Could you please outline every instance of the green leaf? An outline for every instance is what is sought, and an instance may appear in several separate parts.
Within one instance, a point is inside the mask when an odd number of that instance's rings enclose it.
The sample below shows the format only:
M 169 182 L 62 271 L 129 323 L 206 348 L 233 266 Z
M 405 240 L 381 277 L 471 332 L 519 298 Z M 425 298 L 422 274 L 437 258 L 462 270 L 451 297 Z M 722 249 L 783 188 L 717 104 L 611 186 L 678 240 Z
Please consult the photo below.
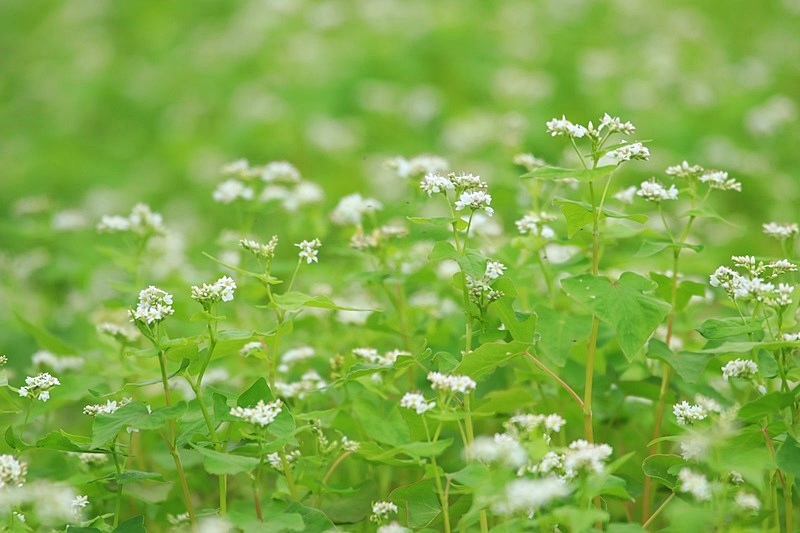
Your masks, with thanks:
M 429 224 L 431 225 L 450 228 L 454 222 L 457 223 L 462 220 L 461 219 L 449 217 L 406 217 L 411 222 L 417 224 Z
M 146 533 L 146 529 L 144 526 L 144 516 L 136 516 L 125 521 L 118 526 L 112 533 Z
M 335 304 L 328 296 L 322 295 L 313 296 L 298 292 L 293 291 L 281 294 L 277 294 L 273 296 L 274 306 L 281 309 L 291 311 L 306 307 L 340 310 L 357 311 L 375 311 L 372 309 L 365 309 L 350 307 L 345 307 Z
M 563 279 L 562 287 L 570 298 L 589 308 L 595 315 L 612 327 L 616 334 L 616 338 L 623 352 L 630 362 L 670 311 L 670 305 L 644 293 L 656 289 L 655 283 L 637 274 L 625 271 L 615 283 L 603 276 L 584 275 Z
M 697 218 L 709 218 L 714 219 L 734 227 L 740 227 L 724 218 L 715 211 L 708 207 L 701 208 L 691 209 L 684 212 L 680 215 L 681 218 L 685 218 L 691 216 Z
M 591 330 L 591 317 L 587 315 L 580 315 L 561 312 L 557 312 L 548 307 L 539 305 L 535 308 L 537 316 L 537 328 L 539 337 L 536 351 L 560 367 L 565 364 L 574 346 L 583 344 L 589 337 Z
M 91 444 L 91 439 L 87 437 L 68 434 L 62 430 L 58 430 L 48 434 L 36 443 L 36 447 L 41 448 L 72 452 L 81 452 L 86 450 Z
M 506 277 L 502 277 L 494 283 L 493 288 L 500 291 L 504 292 L 505 296 L 491 303 L 489 308 L 495 311 L 506 328 L 510 332 L 513 339 L 519 341 L 526 343 L 533 343 L 536 329 L 536 321 L 537 317 L 535 313 L 524 313 L 513 310 L 513 303 L 516 299 L 517 293 L 512 281 Z
M 745 335 L 763 330 L 763 321 L 759 320 L 755 320 L 749 323 L 745 323 L 742 318 L 735 317 L 720 319 L 706 319 L 701 326 L 695 329 L 705 338 L 711 340 L 720 340 Z
M 678 311 L 685 309 L 692 296 L 704 297 L 706 288 L 704 284 L 698 283 L 693 281 L 685 280 L 679 282 L 676 288 L 675 299 L 675 309 Z M 670 303 L 672 299 L 672 278 L 655 272 L 651 272 L 649 277 L 659 285 L 654 294 L 665 302 Z
M 701 245 L 697 245 L 686 243 L 674 243 L 670 241 L 659 241 L 643 240 L 638 250 L 634 255 L 634 257 L 649 257 L 657 254 L 667 249 L 690 249 L 696 252 L 700 252 L 704 247 Z
M 396 489 L 390 493 L 389 499 L 394 502 L 407 513 L 408 527 L 417 528 L 424 527 L 429 524 L 441 513 L 441 509 L 433 480 L 426 479 L 419 482 Z
M 773 391 L 765 395 L 743 405 L 738 412 L 738 418 L 745 421 L 755 422 L 761 419 L 778 413 L 783 409 L 792 405 L 794 401 L 794 395 L 790 392 Z
M 498 341 L 499 342 L 486 343 L 469 353 L 464 354 L 461 362 L 454 371 L 454 373 L 469 376 L 477 381 L 481 380 L 496 370 L 498 366 L 519 355 L 525 351 L 530 345 L 529 343 L 514 341 L 509 343 Z
M 588 203 L 571 200 L 564 198 L 558 197 L 554 199 L 554 203 L 558 204 L 560 209 L 564 215 L 568 226 L 568 237 L 571 238 L 580 229 L 593 221 L 593 207 Z M 628 219 L 639 223 L 643 223 L 649 218 L 645 215 L 639 214 L 628 214 L 606 209 L 602 209 L 600 213 L 600 219 L 607 218 L 611 218 Z
M 632 496 L 628 493 L 625 480 L 619 477 L 611 475 L 606 475 L 602 476 L 588 476 L 584 489 L 586 497 L 590 499 L 596 496 L 611 496 L 626 500 L 633 501 Z
M 800 480 L 800 444 L 792 436 L 787 433 L 783 444 L 776 454 L 775 459 L 778 466 L 784 473 L 793 476 L 796 480 Z
M 203 466 L 207 473 L 214 475 L 232 475 L 244 472 L 254 471 L 261 461 L 257 458 L 218 452 L 194 445 L 191 446 L 203 456 Z
M 147 430 L 160 429 L 169 420 L 175 420 L 180 418 L 187 411 L 187 402 L 181 401 L 176 404 L 155 409 L 150 413 L 140 417 L 131 422 L 131 426 L 137 429 Z
M 113 478 L 117 480 L 120 484 L 124 484 L 147 480 L 150 481 L 164 481 L 162 473 L 148 472 L 133 470 L 125 470 L 122 474 L 118 476 L 113 472 L 109 475 Z
M 409 442 L 411 438 L 408 426 L 400 414 L 397 402 L 383 399 L 367 390 L 362 388 L 352 402 L 352 415 L 360 424 L 368 436 L 376 441 L 399 447 Z
M 676 354 L 662 341 L 652 338 L 648 344 L 647 358 L 664 360 L 682 379 L 688 383 L 696 383 L 706 366 L 713 356 L 701 353 L 683 352 Z
M 31 447 L 19 438 L 15 433 L 13 427 L 9 425 L 6 430 L 4 434 L 4 439 L 7 444 L 13 449 L 22 451 Z
M 590 182 L 604 177 L 612 173 L 618 167 L 615 165 L 611 166 L 607 166 L 594 169 L 568 169 L 546 166 L 535 169 L 521 176 L 522 178 L 559 179 L 565 179 L 570 178 L 585 182 Z
M 147 407 L 141 402 L 133 402 L 119 408 L 114 413 L 108 414 L 103 414 L 96 416 L 93 422 L 91 448 L 98 448 L 108 443 L 116 437 L 120 430 L 127 426 L 131 426 L 137 422 L 140 418 L 148 414 Z
M 464 273 L 474 278 L 481 278 L 485 272 L 486 264 L 486 259 L 478 250 L 467 249 L 463 255 L 459 253 L 452 244 L 446 241 L 437 241 L 434 246 L 428 257 L 429 261 L 439 261 L 449 259 L 457 262 Z
M 645 474 L 671 490 L 675 490 L 678 480 L 676 475 L 672 473 L 677 466 L 686 464 L 686 461 L 681 457 L 677 455 L 667 454 L 655 454 L 646 458 L 643 463 L 642 467 Z
M 601 510 L 592 508 L 586 509 L 568 506 L 563 506 L 557 508 L 552 511 L 552 515 L 558 520 L 559 524 L 567 526 L 568 531 L 580 532 L 591 531 L 594 524 L 609 521 L 609 514 Z
M 37 345 L 41 348 L 60 355 L 71 355 L 77 353 L 75 349 L 65 343 L 60 339 L 42 327 L 31 322 L 18 313 L 14 312 L 15 317 L 23 327 L 36 341 Z
M 260 377 L 246 390 L 242 393 L 241 393 L 237 399 L 236 405 L 240 407 L 254 407 L 260 399 L 266 402 L 270 402 L 274 400 L 274 397 L 271 392 L 265 378 Z

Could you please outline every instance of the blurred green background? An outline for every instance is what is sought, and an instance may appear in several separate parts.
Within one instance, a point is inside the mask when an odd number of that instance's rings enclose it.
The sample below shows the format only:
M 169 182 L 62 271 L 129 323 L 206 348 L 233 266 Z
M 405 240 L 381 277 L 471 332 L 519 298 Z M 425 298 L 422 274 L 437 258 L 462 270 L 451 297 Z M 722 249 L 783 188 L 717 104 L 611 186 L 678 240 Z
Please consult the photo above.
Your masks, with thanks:
M 35 2 L 4 0 L 0 5 L 0 45 L 4 75 L 0 79 L 0 169 L 3 192 L 0 199 L 0 297 L 33 318 L 48 317 L 64 330 L 75 321 L 51 316 L 87 308 L 76 295 L 104 278 L 84 262 L 95 257 L 93 228 L 101 214 L 127 214 L 134 203 L 143 200 L 165 215 L 169 227 L 183 226 L 189 249 L 205 249 L 191 237 L 209 238 L 202 228 L 217 227 L 230 213 L 210 200 L 222 164 L 244 156 L 256 164 L 287 159 L 326 190 L 325 213 L 345 194 L 360 191 L 391 203 L 391 173 L 382 163 L 391 156 L 433 153 L 446 157 L 454 168 L 478 173 L 512 197 L 521 171 L 510 162 L 514 154 L 528 151 L 557 165 L 567 146 L 546 136 L 544 122 L 558 115 L 583 123 L 609 113 L 636 124 L 638 139 L 649 139 L 652 161 L 626 169 L 618 185 L 634 184 L 683 160 L 726 171 L 744 184 L 742 195 L 727 194 L 721 210 L 741 226 L 724 230 L 710 246 L 750 239 L 737 253 L 766 253 L 759 225 L 770 220 L 796 222 L 800 159 L 800 0 L 673 2 L 561 0 L 522 1 L 412 0 L 277 0 L 224 2 L 205 0 L 158 2 L 105 1 Z M 20 343 L 13 325 L 0 334 L 3 343 Z M 50 294 L 39 306 L 24 294 L 41 291 Z M 288 219 L 270 219 L 266 235 L 276 232 Z M 1 322 L 13 323 L 10 306 L 2 306 Z M 513 217 L 500 214 L 503 223 L 513 229 Z

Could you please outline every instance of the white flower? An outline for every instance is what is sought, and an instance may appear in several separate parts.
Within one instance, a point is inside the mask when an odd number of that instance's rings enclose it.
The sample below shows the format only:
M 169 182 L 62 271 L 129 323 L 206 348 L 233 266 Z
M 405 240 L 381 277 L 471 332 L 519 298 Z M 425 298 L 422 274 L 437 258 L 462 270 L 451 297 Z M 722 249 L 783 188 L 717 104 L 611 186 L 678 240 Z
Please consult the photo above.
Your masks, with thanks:
M 97 324 L 96 329 L 98 333 L 108 335 L 120 342 L 127 343 L 133 343 L 139 336 L 139 331 L 121 325 L 107 322 Z
M 360 193 L 355 193 L 342 198 L 330 216 L 332 221 L 338 225 L 359 225 L 362 221 L 363 215 L 369 213 L 383 209 L 382 203 L 375 199 L 371 198 L 364 198 Z
M 129 219 L 127 217 L 116 215 L 111 216 L 107 215 L 103 215 L 97 226 L 97 230 L 100 232 L 119 232 L 128 231 L 131 226 Z
M 126 398 L 118 402 L 115 400 L 107 400 L 106 404 L 100 404 L 88 405 L 83 408 L 83 413 L 88 415 L 95 416 L 102 414 L 109 414 L 113 413 L 121 407 L 131 402 L 131 398 Z
M 288 350 L 281 356 L 281 364 L 288 365 L 314 357 L 315 353 L 316 353 L 314 348 L 310 346 L 302 346 Z
M 709 183 L 711 189 L 728 190 L 733 190 L 741 192 L 742 188 L 741 183 L 737 182 L 735 179 L 729 178 L 727 172 L 715 170 L 706 170 L 699 178 L 699 182 Z
M 709 439 L 701 435 L 693 435 L 680 443 L 681 453 L 682 458 L 687 461 L 701 461 L 706 457 L 710 444 Z
M 341 446 L 343 450 L 351 452 L 357 451 L 360 447 L 360 443 L 358 441 L 350 440 L 347 436 L 342 436 L 341 442 Z
M 795 237 L 800 231 L 800 229 L 796 223 L 783 223 L 771 222 L 762 225 L 763 231 L 766 235 L 773 237 L 779 240 L 784 240 Z
M 459 174 L 452 173 L 448 175 L 448 179 L 453 183 L 456 188 L 465 190 L 470 189 L 485 189 L 488 185 L 481 180 L 480 176 L 462 172 Z
M 174 310 L 171 306 L 173 302 L 172 295 L 154 286 L 150 286 L 140 291 L 139 298 L 139 302 L 135 310 L 129 310 L 129 314 L 133 319 L 151 324 L 163 320 L 168 316 L 173 314 Z
M 751 360 L 740 359 L 736 359 L 731 361 L 722 367 L 723 380 L 727 381 L 731 378 L 751 379 L 757 374 L 758 370 L 757 364 Z
M 498 463 L 513 468 L 517 468 L 525 464 L 528 460 L 528 454 L 519 442 L 510 435 L 505 433 L 497 433 L 493 438 L 482 436 L 477 437 L 474 441 L 472 447 L 472 454 L 477 460 L 488 463 Z
M 711 500 L 711 486 L 707 479 L 704 475 L 696 473 L 688 468 L 684 468 L 680 470 L 678 477 L 681 483 L 680 491 L 690 493 L 697 501 L 707 501 Z
M 515 225 L 521 234 L 529 234 L 547 239 L 551 239 L 555 237 L 555 233 L 552 228 L 544 223 L 555 220 L 556 218 L 544 212 L 538 213 L 531 212 L 523 216 L 522 219 L 515 221 Z
M 372 513 L 370 520 L 374 522 L 379 522 L 387 519 L 390 514 L 395 514 L 399 511 L 397 507 L 394 503 L 387 501 L 380 501 L 372 503 Z
M 658 202 L 666 200 L 678 200 L 678 190 L 671 184 L 669 189 L 667 189 L 653 178 L 651 180 L 642 182 L 639 189 L 636 193 L 639 196 L 649 201 Z
M 247 343 L 239 350 L 239 354 L 244 357 L 249 357 L 254 355 L 264 349 L 262 342 L 258 341 L 254 341 Z
M 247 200 L 248 201 L 253 199 L 254 195 L 253 189 L 238 179 L 228 179 L 217 186 L 212 196 L 214 201 L 225 204 L 230 204 L 239 199 Z
M 427 174 L 434 174 L 446 172 L 449 165 L 447 161 L 439 156 L 431 155 L 420 155 L 410 159 L 406 159 L 402 157 L 396 157 L 387 161 L 387 166 L 394 169 L 400 178 L 412 178 L 416 176 Z
M 408 392 L 401 398 L 400 405 L 401 407 L 415 410 L 417 414 L 422 414 L 434 408 L 435 408 L 436 402 L 427 402 L 422 394 L 413 392 Z
M 492 199 L 491 195 L 482 190 L 475 190 L 462 192 L 459 198 L 455 203 L 455 210 L 462 210 L 468 207 L 474 210 L 483 209 L 489 216 L 493 215 L 494 211 L 490 206 Z
M 57 372 L 80 369 L 84 363 L 84 359 L 80 357 L 59 357 L 46 350 L 40 350 L 33 354 L 31 358 L 31 361 L 34 366 L 39 367 L 46 366 Z
M 231 278 L 227 276 L 223 276 L 210 285 L 205 283 L 201 286 L 191 286 L 191 297 L 201 303 L 212 303 L 220 301 L 228 302 L 234 298 L 234 291 L 237 287 L 235 281 Z
M 261 173 L 261 179 L 266 182 L 282 181 L 286 182 L 295 183 L 299 182 L 301 177 L 300 172 L 291 163 L 284 161 L 275 161 L 265 165 Z
M 627 135 L 629 135 L 635 132 L 635 127 L 629 122 L 622 123 L 618 117 L 612 117 L 607 113 L 605 113 L 596 131 L 600 132 L 604 129 L 607 129 L 610 133 L 617 132 Z
M 547 132 L 551 134 L 551 136 L 564 136 L 564 135 L 576 138 L 580 138 L 586 135 L 589 131 L 583 126 L 574 124 L 568 120 L 562 115 L 561 119 L 554 118 L 546 123 L 547 128 Z
M 761 503 L 757 496 L 753 494 L 744 492 L 738 492 L 735 497 L 735 504 L 741 509 L 745 511 L 752 511 L 756 512 L 760 510 L 761 506 Z
M 564 453 L 563 464 L 566 478 L 571 478 L 576 476 L 579 470 L 584 469 L 591 472 L 599 474 L 603 472 L 604 468 L 604 461 L 612 455 L 613 451 L 612 447 L 607 444 L 600 444 L 590 443 L 581 439 L 571 443 L 568 448 Z
M 29 397 L 33 399 L 38 399 L 44 403 L 50 398 L 50 394 L 49 390 L 54 387 L 60 385 L 60 381 L 46 372 L 33 376 L 26 377 L 26 386 L 20 387 L 18 393 L 20 397 Z
M 269 403 L 265 403 L 260 399 L 256 406 L 247 408 L 238 406 L 231 409 L 230 415 L 235 417 L 240 418 L 249 423 L 257 426 L 264 427 L 274 421 L 282 409 L 282 403 L 279 399 Z
M 717 401 L 713 399 L 700 394 L 696 394 L 694 398 L 695 403 L 702 408 L 708 412 L 723 413 L 723 408 Z
M 631 186 L 627 188 L 616 193 L 613 197 L 617 200 L 624 204 L 628 204 L 629 205 L 633 203 L 634 197 L 639 189 L 635 186 Z
M 448 190 L 454 190 L 456 185 L 448 178 L 438 174 L 426 174 L 420 183 L 420 188 L 428 194 L 428 196 L 432 196 L 433 194 L 446 192 Z
M 3 489 L 7 486 L 16 487 L 21 486 L 25 483 L 25 479 L 27 472 L 27 464 L 19 461 L 9 454 L 0 455 L 0 489 Z
M 501 515 L 509 515 L 521 512 L 531 515 L 535 510 L 549 505 L 554 500 L 567 496 L 570 491 L 569 486 L 564 481 L 552 476 L 539 479 L 517 479 L 510 482 L 505 488 L 503 495 L 493 503 L 491 508 L 494 513 Z
M 513 163 L 520 166 L 523 166 L 526 170 L 531 171 L 535 169 L 547 166 L 547 162 L 542 159 L 536 157 L 532 154 L 528 153 L 521 153 L 514 156 L 512 160 Z
M 134 206 L 129 217 L 115 216 L 103 216 L 96 230 L 103 232 L 112 232 L 131 231 L 141 236 L 159 235 L 163 235 L 167 232 L 163 225 L 163 218 L 159 213 L 155 213 L 145 204 L 139 203 Z
M 606 155 L 611 158 L 619 160 L 620 162 L 634 160 L 648 160 L 650 155 L 649 149 L 639 142 L 630 144 L 626 144 L 616 149 L 609 151 Z
M 689 178 L 699 177 L 705 170 L 699 165 L 689 165 L 685 160 L 679 165 L 671 166 L 666 169 L 666 174 L 674 177 Z
M 484 276 L 490 280 L 494 280 L 500 277 L 506 271 L 506 266 L 498 261 L 494 261 L 490 260 L 486 264 Z
M 73 501 L 72 499 L 71 505 L 73 512 L 77 515 L 79 515 L 81 510 L 89 505 L 89 500 L 87 495 L 78 495 Z
M 393 522 L 378 527 L 376 533 L 410 533 L 413 531 L 401 525 L 398 522 L 394 521 Z
M 267 245 L 265 245 L 249 239 L 243 239 L 239 241 L 241 247 L 246 250 L 254 254 L 257 258 L 261 258 L 271 260 L 274 256 L 278 241 L 278 236 L 273 236 Z
M 708 415 L 706 409 L 699 405 L 692 405 L 685 401 L 682 402 L 673 406 L 673 412 L 679 425 L 690 425 L 697 421 L 704 420 Z
M 221 169 L 222 174 L 227 175 L 248 175 L 251 173 L 251 169 L 249 163 L 246 159 L 239 159 L 232 162 L 225 164 Z
M 294 245 L 300 248 L 299 256 L 301 260 L 305 259 L 307 264 L 311 264 L 313 262 L 318 262 L 318 249 L 321 245 L 321 241 L 317 238 L 310 241 L 304 240 Z
M 476 382 L 467 376 L 461 375 L 447 375 L 436 372 L 430 372 L 426 378 L 431 382 L 433 389 L 438 389 L 450 392 L 459 392 L 465 394 L 476 388 Z

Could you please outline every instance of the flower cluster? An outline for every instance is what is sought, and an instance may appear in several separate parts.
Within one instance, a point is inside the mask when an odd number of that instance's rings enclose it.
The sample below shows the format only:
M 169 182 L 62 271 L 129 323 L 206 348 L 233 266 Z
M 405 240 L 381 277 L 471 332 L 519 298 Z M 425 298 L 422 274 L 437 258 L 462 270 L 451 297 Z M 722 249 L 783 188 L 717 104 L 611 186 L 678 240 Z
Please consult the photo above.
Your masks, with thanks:
M 129 310 L 129 313 L 133 320 L 143 322 L 150 324 L 164 320 L 167 316 L 172 315 L 174 311 L 172 307 L 173 299 L 172 295 L 154 286 L 150 286 L 140 291 L 139 298 L 139 302 L 136 309 Z
M 492 196 L 483 190 L 463 191 L 455 202 L 454 206 L 457 211 L 463 210 L 468 207 L 474 211 L 479 210 L 483 210 L 487 215 L 492 216 L 494 213 L 494 209 L 490 207 Z
M 21 486 L 25 483 L 25 479 L 27 472 L 27 464 L 19 461 L 9 454 L 0 455 L 0 489 L 3 489 L 7 486 L 16 487 Z
M 554 500 L 565 497 L 570 493 L 570 489 L 565 481 L 553 476 L 549 476 L 539 479 L 530 479 L 526 478 L 516 479 L 507 484 L 501 497 L 492 503 L 491 508 L 492 512 L 501 515 L 511 515 L 519 513 L 524 513 L 531 517 L 536 510 L 548 505 Z
M 605 469 L 605 462 L 613 453 L 612 447 L 607 444 L 599 443 L 590 443 L 581 439 L 572 442 L 563 453 L 559 454 L 553 451 L 547 452 L 538 464 L 530 468 L 531 471 L 546 474 L 552 473 L 560 475 L 564 479 L 573 479 L 581 473 L 590 473 L 601 474 Z
M 381 522 L 387 519 L 390 514 L 396 514 L 398 511 L 398 507 L 394 503 L 387 501 L 380 501 L 372 503 L 372 514 L 369 519 L 374 522 Z
M 350 240 L 350 247 L 357 250 L 365 250 L 373 248 L 378 248 L 389 239 L 406 237 L 408 234 L 408 229 L 402 226 L 385 225 L 371 231 L 370 233 L 365 233 L 362 227 L 358 226 L 355 233 Z
M 223 276 L 212 284 L 204 284 L 201 286 L 191 286 L 191 297 L 205 306 L 221 301 L 228 302 L 234 299 L 234 291 L 237 287 L 235 281 L 231 278 L 227 276 Z
M 487 183 L 481 180 L 480 176 L 467 173 L 451 173 L 445 176 L 435 173 L 430 173 L 425 175 L 420 184 L 420 188 L 430 196 L 440 193 L 447 194 L 447 191 L 454 191 L 456 199 L 454 203 L 455 210 L 460 211 L 468 208 L 473 211 L 482 210 L 489 216 L 493 216 L 494 210 L 490 206 L 492 199 L 491 195 L 486 191 L 488 187 Z
M 254 198 L 254 189 L 238 179 L 228 179 L 218 185 L 212 194 L 213 200 L 219 203 L 226 204 L 230 204 L 239 199 L 249 201 Z
M 278 237 L 274 235 L 266 245 L 253 240 L 245 239 L 240 240 L 239 243 L 242 248 L 252 253 L 257 259 L 264 259 L 269 261 L 273 259 L 278 242 Z
M 737 268 L 744 270 L 744 274 L 725 266 L 720 266 L 710 277 L 710 286 L 723 288 L 732 300 L 753 300 L 764 303 L 773 307 L 786 307 L 792 303 L 791 296 L 795 288 L 787 284 L 780 283 L 776 286 L 772 281 L 782 274 L 797 271 L 797 266 L 787 260 L 779 260 L 766 263 L 758 261 L 752 256 L 733 256 L 732 261 Z
M 166 230 L 163 224 L 163 217 L 158 213 L 153 212 L 148 205 L 140 203 L 134 206 L 129 216 L 127 217 L 116 215 L 112 216 L 104 215 L 97 226 L 97 230 L 101 232 L 123 232 L 130 231 L 137 235 L 144 237 L 154 235 L 162 235 L 166 234 Z
M 498 261 L 489 260 L 486 264 L 484 275 L 480 278 L 474 278 L 468 275 L 465 276 L 466 285 L 471 299 L 477 303 L 481 302 L 484 295 L 487 302 L 491 302 L 503 297 L 504 292 L 492 289 L 491 284 L 505 272 L 506 266 Z
M 474 458 L 485 463 L 498 463 L 513 468 L 518 468 L 525 464 L 528 460 L 528 454 L 520 443 L 511 435 L 504 433 L 496 433 L 493 438 L 482 436 L 475 439 L 471 450 Z
M 422 394 L 415 392 L 408 392 L 401 398 L 400 405 L 401 407 L 415 410 L 417 414 L 422 414 L 436 407 L 436 402 L 427 402 Z
M 727 190 L 734 190 L 741 193 L 742 188 L 741 184 L 734 179 L 728 177 L 728 172 L 710 169 L 705 169 L 698 165 L 690 165 L 685 160 L 679 165 L 670 166 L 666 170 L 666 174 L 674 178 L 681 178 L 689 180 L 697 180 L 702 183 L 707 183 L 710 189 Z
M 800 233 L 800 229 L 796 223 L 783 223 L 771 222 L 762 225 L 764 234 L 779 240 L 785 240 L 794 238 Z
M 703 406 L 690 404 L 685 401 L 683 401 L 673 406 L 673 413 L 676 417 L 678 425 L 690 425 L 697 421 L 704 420 L 708 415 L 708 411 Z
M 754 378 L 758 372 L 758 367 L 755 361 L 743 359 L 735 359 L 725 364 L 722 369 L 723 380 L 727 381 L 731 378 L 737 378 L 749 380 Z
M 266 403 L 260 399 L 256 406 L 252 407 L 235 407 L 230 409 L 230 415 L 243 420 L 253 425 L 257 426 L 264 427 L 274 421 L 282 409 L 282 403 L 279 399 L 269 403 Z
M 641 197 L 648 201 L 657 202 L 668 200 L 678 200 L 678 191 L 673 184 L 668 189 L 654 178 L 641 183 L 640 187 L 635 194 Z
M 294 462 L 301 456 L 301 452 L 298 450 L 292 450 L 291 452 L 284 454 L 282 459 L 280 452 L 275 452 L 267 454 L 266 458 L 271 467 L 279 471 L 283 471 L 284 468 L 283 463 L 284 458 L 288 466 Z
M 307 264 L 311 264 L 313 262 L 318 262 L 318 250 L 322 243 L 318 238 L 316 238 L 310 241 L 304 240 L 294 245 L 299 248 L 300 248 L 299 257 L 301 261 L 305 259 Z
M 309 393 L 323 388 L 328 385 L 315 369 L 310 369 L 300 377 L 300 381 L 288 383 L 281 381 L 275 381 L 275 389 L 279 395 L 285 398 L 296 398 L 303 399 Z
M 403 178 L 414 178 L 422 175 L 446 172 L 449 166 L 448 162 L 444 159 L 438 156 L 432 155 L 420 155 L 410 159 L 406 159 L 402 157 L 396 157 L 387 161 L 387 165 L 395 171 L 398 177 Z
M 471 392 L 476 389 L 476 382 L 468 376 L 454 374 L 450 375 L 443 374 L 439 372 L 430 372 L 426 378 L 431 382 L 432 388 L 452 393 L 458 392 L 464 394 Z
M 383 209 L 383 204 L 379 201 L 373 198 L 364 198 L 360 193 L 355 193 L 341 198 L 341 199 L 329 217 L 336 225 L 347 225 L 356 226 L 361 224 L 364 215 Z
M 222 173 L 230 178 L 218 185 L 213 194 L 214 200 L 220 203 L 229 204 L 239 199 L 247 201 L 253 200 L 256 195 L 255 188 L 247 183 L 254 183 L 255 178 L 259 178 L 265 185 L 258 197 L 259 202 L 278 201 L 286 211 L 294 212 L 304 205 L 317 203 L 325 199 L 322 189 L 315 183 L 303 180 L 298 169 L 290 163 L 285 161 L 274 161 L 262 166 L 251 166 L 247 160 L 241 159 L 225 165 L 222 169 Z
M 20 387 L 18 392 L 20 397 L 28 397 L 32 399 L 38 399 L 44 402 L 48 401 L 50 397 L 50 389 L 61 384 L 59 380 L 48 373 L 44 372 L 34 376 L 26 377 L 26 386 Z
M 697 473 L 688 468 L 682 468 L 678 475 L 681 484 L 679 491 L 691 494 L 697 501 L 710 501 L 712 496 L 711 485 L 708 480 L 703 474 Z
M 139 331 L 121 325 L 109 322 L 105 322 L 97 324 L 96 329 L 99 334 L 107 335 L 124 344 L 134 343 L 139 336 Z
M 364 347 L 353 349 L 353 354 L 358 357 L 372 364 L 387 367 L 391 367 L 396 361 L 399 356 L 404 355 L 406 356 L 411 355 L 409 352 L 401 350 L 393 350 L 382 355 L 375 348 Z
M 84 407 L 83 412 L 85 415 L 96 416 L 102 414 L 109 414 L 113 413 L 123 406 L 131 402 L 131 398 L 125 398 L 118 402 L 115 400 L 109 400 L 104 404 L 100 404 L 88 405 Z
M 555 233 L 553 229 L 545 223 L 556 220 L 557 218 L 544 212 L 536 214 L 532 212 L 523 216 L 523 218 L 515 222 L 516 227 L 521 234 L 528 234 L 546 239 L 551 239 L 555 238 Z
M 64 356 L 60 357 L 46 350 L 40 350 L 33 354 L 31 358 L 32 364 L 37 367 L 48 367 L 57 372 L 61 372 L 69 370 L 76 370 L 82 368 L 84 364 L 84 359 L 80 357 L 71 356 Z
M 650 154 L 649 149 L 640 142 L 635 142 L 637 143 L 625 144 L 615 149 L 609 151 L 606 155 L 607 157 L 618 160 L 620 162 L 635 160 L 649 160 Z
M 546 433 L 558 433 L 567 422 L 558 414 L 551 414 L 547 415 L 526 413 L 512 416 L 504 425 L 507 430 L 511 434 L 518 437 L 522 437 L 530 434 L 539 429 L 543 428 Z
M 528 153 L 521 153 L 513 156 L 512 162 L 517 165 L 524 167 L 526 170 L 531 171 L 535 170 L 535 169 L 547 166 L 547 162 L 544 160 L 536 157 L 532 154 Z

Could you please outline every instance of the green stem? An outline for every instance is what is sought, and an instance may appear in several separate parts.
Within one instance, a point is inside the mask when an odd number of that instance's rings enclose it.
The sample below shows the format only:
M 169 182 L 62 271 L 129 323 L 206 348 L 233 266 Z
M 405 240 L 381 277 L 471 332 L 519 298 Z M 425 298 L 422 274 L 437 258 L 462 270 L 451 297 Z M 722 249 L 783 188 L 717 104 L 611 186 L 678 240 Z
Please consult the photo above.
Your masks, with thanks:
M 112 455 L 117 476 L 117 486 L 115 498 L 115 508 L 112 527 L 116 529 L 119 524 L 121 514 L 123 485 L 120 481 L 124 468 L 120 463 L 118 452 L 117 453 L 116 438 L 112 444 Z
M 675 493 L 673 491 L 669 496 L 649 518 L 643 525 L 643 529 L 648 529 L 652 522 L 656 519 L 671 500 L 675 497 Z
M 445 533 L 451 533 L 451 528 L 449 512 L 449 502 L 439 475 L 439 468 L 437 464 L 436 457 L 432 455 L 431 462 L 434 472 L 434 477 L 437 493 L 439 497 L 443 517 Z M 425 431 L 428 442 L 432 444 L 437 441 L 439 432 L 437 431 L 436 435 L 432 441 L 427 422 L 427 420 L 423 414 L 422 418 Z
M 575 399 L 582 410 L 584 407 L 584 402 L 576 392 L 556 374 L 545 365 L 541 361 L 528 351 L 523 352 L 540 368 L 551 377 Z
M 279 455 L 283 472 L 286 479 L 290 494 L 291 498 L 296 501 L 298 500 L 298 495 L 293 473 L 290 465 L 285 453 L 280 450 Z

